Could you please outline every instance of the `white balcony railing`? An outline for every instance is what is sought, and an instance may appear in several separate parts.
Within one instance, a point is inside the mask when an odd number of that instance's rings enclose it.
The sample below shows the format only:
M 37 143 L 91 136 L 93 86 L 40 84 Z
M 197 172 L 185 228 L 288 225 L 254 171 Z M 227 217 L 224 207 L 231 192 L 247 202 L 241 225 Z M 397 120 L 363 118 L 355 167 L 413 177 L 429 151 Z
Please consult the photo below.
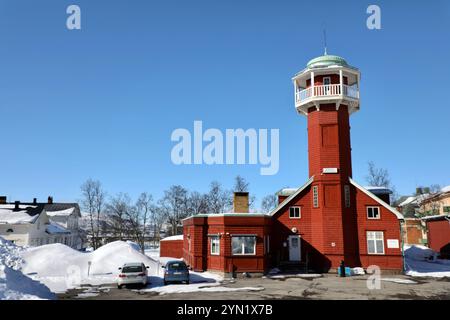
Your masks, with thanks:
M 312 98 L 317 97 L 347 97 L 355 99 L 359 99 L 359 91 L 357 87 L 353 86 L 344 85 L 336 84 L 329 85 L 321 85 L 312 87 L 296 92 L 296 102 L 301 103 Z

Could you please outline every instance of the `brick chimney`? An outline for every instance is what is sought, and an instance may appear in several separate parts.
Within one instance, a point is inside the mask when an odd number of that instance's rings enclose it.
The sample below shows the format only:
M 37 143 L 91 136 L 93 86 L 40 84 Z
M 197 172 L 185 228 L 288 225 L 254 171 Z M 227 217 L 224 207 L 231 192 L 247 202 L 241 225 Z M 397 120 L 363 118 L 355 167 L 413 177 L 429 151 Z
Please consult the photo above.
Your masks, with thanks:
M 236 213 L 249 213 L 249 193 L 247 192 L 234 192 L 233 201 L 233 212 Z
M 36 205 L 37 203 L 37 198 L 33 198 L 33 205 Z
M 5 196 L 0 196 L 0 204 L 6 204 L 7 202 L 7 197 Z
M 20 210 L 20 201 L 15 201 L 15 206 L 14 210 Z
M 50 196 L 48 198 L 48 204 L 53 204 L 53 198 L 54 197 Z

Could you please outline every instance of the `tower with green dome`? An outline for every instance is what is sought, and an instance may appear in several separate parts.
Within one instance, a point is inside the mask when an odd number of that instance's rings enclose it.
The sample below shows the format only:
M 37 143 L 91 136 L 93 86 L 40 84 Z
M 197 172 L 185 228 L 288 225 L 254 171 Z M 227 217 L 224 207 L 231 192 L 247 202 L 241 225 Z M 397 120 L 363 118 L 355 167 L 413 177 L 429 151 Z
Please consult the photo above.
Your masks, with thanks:
M 296 74 L 293 78 L 295 93 L 295 106 L 298 112 L 304 115 L 307 115 L 311 107 L 319 109 L 321 104 L 328 103 L 335 103 L 338 110 L 341 104 L 347 105 L 350 114 L 359 110 L 359 95 L 360 73 L 358 69 L 349 65 L 345 59 L 339 56 L 325 54 L 311 60 L 307 63 L 306 68 Z

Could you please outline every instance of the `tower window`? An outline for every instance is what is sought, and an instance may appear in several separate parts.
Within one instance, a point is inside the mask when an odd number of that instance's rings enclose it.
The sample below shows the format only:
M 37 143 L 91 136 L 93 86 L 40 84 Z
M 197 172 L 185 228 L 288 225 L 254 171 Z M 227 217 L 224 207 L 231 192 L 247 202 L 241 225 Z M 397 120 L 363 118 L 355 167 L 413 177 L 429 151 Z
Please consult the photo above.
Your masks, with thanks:
M 345 185 L 344 188 L 345 205 L 346 208 L 350 208 L 351 204 L 350 199 L 350 187 L 349 185 Z
M 367 218 L 370 219 L 380 219 L 380 212 L 379 207 L 367 207 Z
M 319 199 L 318 190 L 318 186 L 313 186 L 313 206 L 314 208 L 318 208 L 319 206 Z
M 300 219 L 301 217 L 301 208 L 299 207 L 290 207 L 289 210 L 289 215 L 290 219 Z

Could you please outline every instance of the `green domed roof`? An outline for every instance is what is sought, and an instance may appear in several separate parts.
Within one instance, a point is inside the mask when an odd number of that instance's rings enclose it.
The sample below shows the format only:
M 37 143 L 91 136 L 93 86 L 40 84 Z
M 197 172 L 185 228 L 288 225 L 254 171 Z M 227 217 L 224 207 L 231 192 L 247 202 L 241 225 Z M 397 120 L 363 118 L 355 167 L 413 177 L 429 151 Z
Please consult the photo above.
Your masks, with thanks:
M 333 66 L 335 65 L 347 67 L 348 65 L 344 58 L 334 55 L 324 55 L 315 58 L 309 61 L 307 65 L 308 68 L 321 67 Z

